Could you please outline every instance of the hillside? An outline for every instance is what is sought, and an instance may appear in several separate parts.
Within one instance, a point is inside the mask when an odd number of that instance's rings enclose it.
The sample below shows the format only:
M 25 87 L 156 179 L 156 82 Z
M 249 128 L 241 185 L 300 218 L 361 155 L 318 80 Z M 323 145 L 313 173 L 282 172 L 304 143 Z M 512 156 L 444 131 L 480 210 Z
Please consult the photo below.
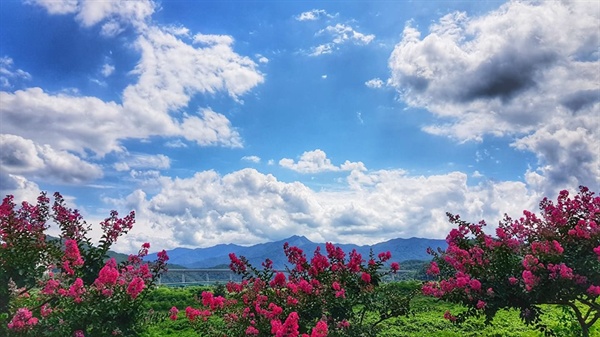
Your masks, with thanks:
M 233 244 L 223 244 L 211 247 L 194 249 L 188 248 L 177 248 L 167 251 L 170 265 L 175 264 L 191 268 L 211 268 L 230 264 L 229 253 L 234 253 L 239 256 L 244 256 L 254 265 L 259 266 L 267 258 L 272 259 L 275 269 L 284 269 L 286 261 L 283 251 L 283 246 L 285 242 L 302 249 L 310 257 L 318 245 L 324 253 L 326 244 L 313 242 L 302 236 L 293 236 L 284 240 L 259 244 L 251 246 L 241 246 Z M 346 253 L 355 249 L 364 256 L 368 258 L 371 248 L 376 255 L 381 252 L 390 251 L 392 255 L 392 261 L 427 260 L 431 258 L 426 252 L 428 246 L 434 249 L 446 247 L 446 242 L 442 240 L 418 238 L 412 238 L 406 239 L 398 238 L 372 245 L 338 244 Z M 148 256 L 148 260 L 153 260 L 157 257 L 155 253 Z

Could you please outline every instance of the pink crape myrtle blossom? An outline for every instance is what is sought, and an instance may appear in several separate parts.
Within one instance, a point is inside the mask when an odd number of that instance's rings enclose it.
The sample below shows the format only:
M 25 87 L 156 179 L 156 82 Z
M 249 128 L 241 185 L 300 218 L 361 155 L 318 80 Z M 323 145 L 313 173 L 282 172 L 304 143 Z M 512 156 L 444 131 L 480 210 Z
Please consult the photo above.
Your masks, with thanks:
M 104 233 L 97 244 L 87 236 L 93 227 L 85 222 L 79 212 L 66 207 L 63 197 L 59 193 L 54 193 L 54 203 L 50 208 L 50 200 L 43 192 L 38 199 L 37 205 L 31 205 L 25 202 L 18 208 L 11 196 L 6 197 L 0 205 L 0 306 L 0 317 L 7 317 L 6 323 L 0 326 L 0 336 L 15 335 L 26 337 L 36 337 L 42 335 L 50 337 L 79 336 L 91 335 L 98 336 L 122 335 L 127 336 L 135 334 L 133 329 L 144 317 L 146 311 L 142 306 L 143 294 L 154 287 L 158 278 L 166 269 L 167 254 L 163 251 L 158 253 L 158 259 L 153 262 L 143 261 L 151 245 L 145 243 L 137 254 L 118 264 L 107 256 L 111 245 L 134 224 L 134 212 L 121 219 L 115 210 L 101 225 Z M 53 220 L 60 234 L 58 239 L 50 239 L 44 234 Z
M 210 292 L 203 292 L 198 300 L 199 308 L 190 307 L 186 308 L 186 315 L 191 325 L 204 334 L 210 336 L 229 335 L 233 336 L 250 335 L 323 337 L 329 335 L 352 337 L 361 332 L 372 335 L 378 328 L 377 324 L 389 318 L 408 313 L 409 296 L 390 291 L 384 292 L 381 288 L 382 277 L 394 274 L 400 267 L 398 263 L 390 262 L 391 252 L 384 252 L 376 255 L 371 253 L 367 261 L 355 249 L 347 255 L 341 248 L 329 243 L 325 243 L 326 254 L 322 253 L 320 247 L 316 248 L 312 257 L 308 258 L 302 249 L 285 243 L 283 248 L 289 264 L 285 271 L 274 270 L 271 260 L 265 260 L 260 270 L 251 265 L 245 257 L 230 253 L 230 269 L 242 276 L 242 282 L 231 282 L 226 285 L 227 297 L 216 296 Z M 225 330 L 213 331 L 210 335 L 210 324 L 204 326 L 202 322 L 214 320 L 225 323 Z M 376 323 L 364 322 L 362 318 L 368 311 L 378 313 L 383 319 Z M 386 263 L 390 263 L 389 271 L 381 271 Z
M 600 309 L 596 301 L 600 294 L 600 211 L 600 198 L 585 187 L 580 187 L 578 195 L 572 196 L 566 191 L 560 191 L 556 203 L 545 197 L 540 203 L 540 215 L 525 210 L 522 217 L 514 219 L 506 215 L 497 228 L 495 237 L 488 235 L 482 229 L 486 222 L 474 224 L 464 221 L 457 215 L 448 214 L 451 223 L 457 226 L 447 235 L 448 248 L 439 254 L 430 249 L 434 258 L 428 270 L 429 275 L 438 276 L 438 280 L 424 284 L 422 290 L 424 294 L 446 300 L 463 304 L 474 309 L 455 316 L 447 312 L 445 318 L 461 323 L 470 316 L 484 314 L 488 322 L 493 318 L 497 311 L 503 308 L 515 308 L 521 311 L 521 318 L 528 324 L 537 322 L 540 311 L 538 304 L 557 304 L 569 307 L 573 312 L 585 336 L 589 336 L 589 328 L 600 319 Z
M 19 308 L 14 316 L 8 324 L 8 329 L 18 332 L 22 332 L 27 330 L 38 324 L 38 318 L 34 317 L 32 313 L 29 309 L 25 308 Z

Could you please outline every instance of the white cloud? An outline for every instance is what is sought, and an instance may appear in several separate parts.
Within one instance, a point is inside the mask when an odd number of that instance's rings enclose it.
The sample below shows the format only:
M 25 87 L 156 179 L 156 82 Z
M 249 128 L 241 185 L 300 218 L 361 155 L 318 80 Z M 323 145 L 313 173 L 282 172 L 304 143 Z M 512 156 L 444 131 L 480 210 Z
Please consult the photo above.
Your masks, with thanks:
M 365 85 L 370 88 L 381 88 L 384 84 L 384 82 L 380 79 L 378 78 L 374 78 L 365 82 Z
M 226 45 L 228 46 L 233 44 L 234 43 L 234 39 L 230 36 L 226 35 L 214 35 L 196 34 L 193 39 L 194 43 L 196 43 L 208 45 Z
M 186 43 L 177 37 L 153 26 L 145 35 L 140 37 L 136 44 L 138 49 L 142 54 L 141 61 L 136 67 L 133 73 L 139 75 L 139 80 L 137 84 L 127 87 L 123 93 L 125 106 L 129 109 L 147 110 L 163 112 L 184 107 L 188 104 L 191 97 L 197 93 L 213 94 L 223 91 L 228 93 L 234 100 L 265 80 L 263 75 L 256 69 L 257 65 L 250 58 L 241 56 L 232 50 L 231 42 L 228 37 L 211 35 L 202 35 L 204 40 L 211 43 L 203 48 L 196 48 Z
M 396 46 L 389 60 L 391 72 L 390 84 L 397 88 L 406 103 L 411 106 L 425 108 L 440 118 L 441 123 L 424 126 L 423 130 L 433 134 L 450 136 L 460 141 L 481 140 L 487 135 L 515 137 L 514 148 L 534 152 L 538 157 L 540 167 L 534 171 L 543 176 L 550 190 L 581 184 L 600 187 L 600 175 L 596 174 L 600 165 L 598 115 L 600 107 L 600 65 L 597 47 L 600 36 L 597 26 L 600 15 L 595 5 L 589 2 L 508 2 L 496 10 L 479 17 L 469 18 L 465 13 L 450 13 L 431 26 L 428 34 L 424 36 L 409 24 L 405 27 L 402 39 Z
M 328 26 L 324 29 L 318 32 L 317 35 L 327 33 L 333 37 L 333 43 L 337 44 L 341 44 L 349 41 L 359 45 L 365 45 L 370 43 L 375 37 L 375 35 L 371 34 L 366 35 L 355 30 L 350 26 L 338 23 L 334 26 Z
M 258 62 L 261 63 L 265 64 L 269 63 L 269 59 L 266 57 L 260 54 L 256 54 L 257 59 L 258 57 Z
M 83 183 L 102 177 L 102 169 L 97 165 L 86 162 L 74 155 L 65 151 L 56 151 L 49 145 L 39 145 L 28 139 L 23 138 L 19 136 L 8 134 L 0 134 L 0 169 L 6 174 L 19 175 L 33 178 L 37 178 L 49 181 L 72 184 Z
M 147 169 L 157 169 L 162 170 L 170 168 L 171 163 L 170 158 L 165 155 L 161 154 L 154 155 L 144 154 L 133 154 L 135 155 L 130 155 L 123 161 L 115 163 L 113 166 L 117 171 L 128 171 L 131 169 L 138 169 L 142 168 Z
M 427 237 L 443 238 L 453 226 L 446 220 L 445 212 L 459 213 L 464 219 L 475 221 L 486 218 L 492 229 L 505 212 L 518 217 L 523 209 L 535 210 L 540 195 L 530 193 L 525 184 L 520 182 L 488 183 L 476 186 L 467 186 L 467 175 L 459 172 L 429 176 L 412 176 L 401 170 L 385 170 L 369 172 L 363 166 L 357 165 L 347 178 L 347 183 L 331 190 L 314 191 L 299 182 L 287 183 L 279 181 L 273 176 L 250 169 L 245 169 L 222 176 L 213 171 L 198 172 L 192 177 L 184 179 L 163 177 L 155 180 L 160 182 L 159 190 L 150 197 L 141 189 L 122 199 L 106 200 L 126 209 L 136 209 L 138 225 L 119 245 L 124 250 L 132 250 L 145 240 L 165 248 L 173 248 L 178 246 L 205 247 L 224 242 L 250 244 L 283 239 L 293 234 L 304 235 L 315 241 L 375 243 L 394 237 Z
M 171 148 L 184 148 L 189 147 L 180 139 L 174 139 L 176 140 L 171 140 L 165 143 L 165 146 Z
M 101 72 L 104 77 L 107 77 L 111 75 L 115 70 L 115 66 L 110 64 L 104 64 L 102 68 Z
M 54 149 L 74 151 L 82 155 L 88 149 L 101 156 L 113 151 L 118 152 L 123 150 L 120 141 L 124 139 L 144 139 L 154 135 L 169 136 L 182 136 L 201 145 L 219 145 L 233 147 L 242 147 L 240 135 L 232 127 L 226 117 L 211 110 L 202 110 L 198 116 L 186 114 L 182 122 L 171 117 L 170 113 L 186 107 L 195 94 L 213 94 L 224 92 L 236 100 L 264 80 L 263 75 L 256 70 L 256 65 L 250 58 L 241 56 L 234 52 L 227 38 L 209 38 L 215 43 L 204 48 L 195 48 L 175 36 L 156 27 L 150 27 L 138 38 L 136 45 L 141 54 L 141 58 L 133 73 L 139 76 L 137 83 L 127 86 L 122 95 L 123 104 L 103 101 L 97 98 L 68 94 L 51 95 L 38 88 L 31 88 L 14 92 L 0 92 L 0 112 L 4 118 L 0 128 L 1 133 L 12 133 L 39 143 L 47 143 Z
M 38 5 L 43 7 L 47 10 L 49 14 L 69 14 L 77 12 L 79 4 L 79 0 L 26 0 L 25 3 Z
M 335 46 L 331 43 L 327 44 L 323 44 L 312 48 L 312 52 L 308 55 L 311 56 L 317 56 L 325 54 L 331 54 L 333 51 L 333 46 Z
M 312 21 L 317 20 L 322 17 L 332 18 L 336 16 L 334 15 L 328 14 L 325 10 L 319 9 L 312 9 L 314 10 L 304 12 L 296 16 L 296 20 L 301 21 Z
M 31 75 L 27 72 L 21 69 L 14 69 L 14 63 L 12 58 L 6 56 L 0 57 L 0 87 L 9 88 L 13 86 L 13 80 L 27 80 L 31 79 Z
M 0 169 L 0 197 L 2 199 L 8 195 L 13 195 L 15 204 L 19 204 L 24 201 L 32 203 L 36 200 L 41 190 L 39 186 L 34 182 L 28 180 L 24 177 L 20 175 L 9 174 Z
M 243 146 L 241 138 L 238 132 L 233 129 L 229 120 L 223 115 L 215 112 L 209 109 L 205 109 L 200 112 L 200 116 L 192 116 L 186 115 L 181 126 L 183 136 L 188 140 L 193 141 L 202 146 L 218 145 L 235 148 Z
M 77 21 L 84 27 L 90 27 L 100 23 L 104 22 L 101 29 L 101 34 L 105 36 L 114 36 L 123 31 L 123 26 L 131 25 L 137 29 L 142 29 L 146 27 L 146 21 L 154 12 L 157 6 L 155 2 L 148 0 L 124 1 L 66 0 L 27 0 L 26 3 L 37 5 L 42 7 L 47 10 L 49 14 L 59 15 L 70 14 L 74 14 Z
M 315 149 L 317 150 L 304 152 L 296 163 L 293 159 L 284 158 L 279 161 L 279 165 L 297 172 L 306 174 L 307 173 L 318 173 L 330 171 L 338 171 L 342 170 L 345 171 L 360 168 L 365 169 L 363 162 L 351 162 L 347 161 L 339 167 L 332 164 L 330 159 L 328 159 L 326 153 L 319 149 Z
M 49 95 L 39 88 L 30 88 L 12 93 L 0 92 L 0 112 L 2 119 L 0 126 L 0 133 L 9 134 L 14 134 L 41 144 L 49 144 L 53 149 L 73 151 L 83 154 L 87 148 L 98 154 L 103 155 L 112 151 L 122 151 L 118 139 L 143 136 L 143 123 L 136 128 L 133 116 L 126 117 L 121 106 L 113 102 L 106 102 L 94 97 L 80 97 L 63 94 Z
M 254 163 L 259 163 L 261 160 L 261 158 L 257 156 L 245 156 L 241 158 L 242 160 Z
M 312 48 L 308 56 L 317 56 L 325 54 L 330 54 L 339 48 L 338 46 L 347 43 L 352 43 L 356 45 L 368 45 L 375 37 L 375 35 L 371 34 L 366 35 L 355 30 L 350 26 L 338 23 L 334 26 L 328 26 L 316 33 L 317 36 L 326 35 L 331 37 L 331 42 L 324 43 Z

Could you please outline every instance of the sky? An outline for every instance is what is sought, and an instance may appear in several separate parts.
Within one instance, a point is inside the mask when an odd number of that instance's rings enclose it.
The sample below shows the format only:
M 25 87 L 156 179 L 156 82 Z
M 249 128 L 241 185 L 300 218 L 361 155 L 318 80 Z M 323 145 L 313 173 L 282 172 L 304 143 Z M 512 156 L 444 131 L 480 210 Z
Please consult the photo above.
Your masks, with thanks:
M 460 214 L 463 219 L 475 222 L 485 218 L 491 233 L 505 213 L 518 218 L 524 209 L 536 211 L 543 196 L 555 199 L 560 189 L 575 192 L 580 184 L 600 193 L 600 1 L 179 1 L 7 0 L 0 3 L 0 194 L 34 202 L 40 191 L 60 192 L 95 228 L 114 209 L 122 215 L 136 211 L 136 226 L 113 247 L 119 252 L 134 252 L 146 241 L 156 250 L 183 247 L 207 247 L 222 243 L 248 245 L 302 235 L 316 242 L 370 244 L 397 238 L 444 238 L 451 228 L 445 213 Z

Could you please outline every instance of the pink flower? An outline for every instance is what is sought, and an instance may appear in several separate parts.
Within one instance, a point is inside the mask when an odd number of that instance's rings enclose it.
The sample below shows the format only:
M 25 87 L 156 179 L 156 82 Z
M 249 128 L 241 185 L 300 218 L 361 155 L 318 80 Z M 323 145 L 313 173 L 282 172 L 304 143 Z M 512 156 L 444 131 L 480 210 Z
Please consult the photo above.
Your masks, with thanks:
M 396 273 L 400 268 L 400 267 L 399 263 L 396 262 L 392 262 L 390 266 L 390 267 L 392 271 L 392 272 Z
M 371 275 L 369 273 L 363 272 L 361 276 L 362 281 L 366 283 L 370 283 L 371 281 Z
M 481 300 L 479 300 L 476 305 L 477 310 L 478 309 L 481 309 L 485 307 L 486 306 L 486 302 L 485 302 Z
M 80 251 L 76 240 L 69 239 L 65 241 L 65 253 L 63 257 L 63 261 L 62 266 L 65 272 L 69 275 L 74 275 L 74 271 L 71 267 L 76 267 L 83 266 L 84 262 L 80 254 Z
M 429 267 L 426 272 L 429 275 L 434 275 L 434 276 L 439 274 L 440 272 L 438 265 L 436 262 L 431 262 Z
M 260 331 L 253 326 L 250 326 L 246 329 L 245 334 L 248 335 L 258 335 Z
M 514 277 L 511 277 L 508 279 L 510 284 L 513 285 L 517 284 L 518 283 L 518 279 Z
M 38 318 L 34 317 L 32 313 L 29 309 L 25 308 L 21 308 L 17 310 L 15 315 L 8 324 L 7 327 L 11 330 L 19 332 L 25 331 L 38 324 Z
M 596 296 L 600 296 L 600 286 L 590 285 L 591 286 L 587 289 L 587 293 L 591 296 L 596 297 Z
M 350 323 L 345 319 L 344 320 L 338 323 L 337 326 L 338 328 L 343 329 L 348 329 L 346 328 L 350 327 Z
M 106 262 L 105 266 L 100 270 L 98 278 L 94 281 L 94 285 L 100 290 L 106 286 L 115 285 L 120 274 L 116 267 L 116 261 L 112 258 Z
M 82 300 L 81 296 L 86 292 L 83 281 L 81 278 L 77 278 L 74 282 L 69 288 L 67 295 L 68 296 L 73 298 L 75 303 L 79 303 L 83 301 Z
M 276 274 L 274 278 L 270 283 L 271 287 L 281 286 L 285 286 L 286 284 L 286 277 L 284 273 L 280 272 Z
M 446 311 L 444 314 L 444 318 L 452 322 L 456 321 L 456 317 L 452 315 L 449 311 Z
M 47 304 L 42 305 L 42 306 L 40 309 L 40 313 L 43 318 L 44 318 L 50 315 L 52 312 L 53 311 L 49 304 L 45 303 Z
M 84 332 L 82 330 L 78 330 L 74 332 L 73 335 L 75 337 L 85 337 Z
M 312 330 L 310 337 L 327 337 L 328 333 L 328 326 L 326 322 L 324 321 L 318 321 L 316 325 Z
M 179 311 L 174 305 L 169 311 L 169 318 L 174 321 L 177 320 L 177 316 L 179 312 Z
M 476 291 L 482 290 L 481 289 L 481 285 L 480 281 L 476 280 L 477 279 L 472 279 L 469 284 L 471 288 L 472 289 Z
M 142 292 L 145 287 L 145 284 L 142 278 L 138 277 L 136 277 L 132 279 L 127 288 L 127 294 L 129 294 L 130 295 L 132 299 L 134 299 Z

